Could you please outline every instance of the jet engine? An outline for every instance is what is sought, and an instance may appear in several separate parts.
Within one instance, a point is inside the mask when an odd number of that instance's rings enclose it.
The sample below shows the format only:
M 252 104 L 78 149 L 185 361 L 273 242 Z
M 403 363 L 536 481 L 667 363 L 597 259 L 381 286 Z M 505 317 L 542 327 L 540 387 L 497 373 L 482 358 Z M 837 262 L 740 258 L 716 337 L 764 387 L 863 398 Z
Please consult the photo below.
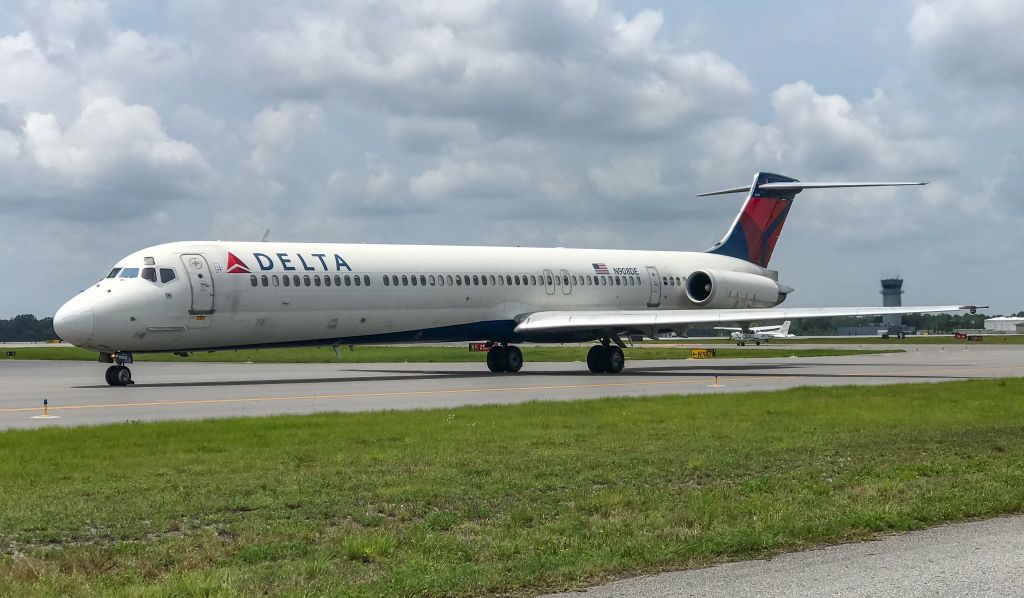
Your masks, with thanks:
M 721 309 L 774 307 L 784 300 L 788 289 L 784 289 L 773 279 L 756 274 L 714 270 L 699 270 L 694 272 L 686 279 L 685 288 L 687 297 L 694 305 L 705 308 Z

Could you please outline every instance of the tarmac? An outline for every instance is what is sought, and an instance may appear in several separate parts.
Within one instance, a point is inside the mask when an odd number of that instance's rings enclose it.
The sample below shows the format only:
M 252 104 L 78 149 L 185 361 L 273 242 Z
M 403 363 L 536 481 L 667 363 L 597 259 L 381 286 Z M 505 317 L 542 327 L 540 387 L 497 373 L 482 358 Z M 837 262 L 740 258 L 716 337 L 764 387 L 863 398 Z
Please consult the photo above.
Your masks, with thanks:
M 910 598 L 943 597 L 999 598 L 1024 594 L 1024 569 L 1021 565 L 1021 556 L 1024 552 L 1024 516 L 1016 516 L 937 527 L 922 531 L 889 536 L 875 541 L 831 546 L 816 550 L 785 554 L 769 559 L 729 563 L 714 567 L 631 578 L 580 591 L 551 595 L 546 598 L 672 598 L 717 596 L 733 598 L 848 598 L 893 597 Z
M 346 411 L 449 408 L 463 405 L 506 404 L 540 400 L 581 400 L 612 396 L 638 396 L 772 390 L 810 385 L 885 384 L 1024 376 L 1024 345 L 949 347 L 907 345 L 905 353 L 835 357 L 659 361 L 631 360 L 620 375 L 592 375 L 583 363 L 528 363 L 518 374 L 491 374 L 482 363 L 430 364 L 272 364 L 170 362 L 166 363 L 137 363 L 131 367 L 136 384 L 128 387 L 108 387 L 103 380 L 104 363 L 65 361 L 0 360 L 0 429 L 87 425 L 120 422 Z M 41 418 L 45 399 L 50 418 Z

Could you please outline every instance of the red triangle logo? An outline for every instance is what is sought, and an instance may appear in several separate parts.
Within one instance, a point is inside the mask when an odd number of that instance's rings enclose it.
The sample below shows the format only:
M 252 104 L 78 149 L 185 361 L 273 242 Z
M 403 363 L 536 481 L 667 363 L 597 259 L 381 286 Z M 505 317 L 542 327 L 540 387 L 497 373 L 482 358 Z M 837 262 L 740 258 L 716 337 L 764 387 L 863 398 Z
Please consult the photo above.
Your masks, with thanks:
M 250 273 L 249 268 L 237 257 L 232 253 L 228 251 L 227 258 L 227 272 L 232 273 Z

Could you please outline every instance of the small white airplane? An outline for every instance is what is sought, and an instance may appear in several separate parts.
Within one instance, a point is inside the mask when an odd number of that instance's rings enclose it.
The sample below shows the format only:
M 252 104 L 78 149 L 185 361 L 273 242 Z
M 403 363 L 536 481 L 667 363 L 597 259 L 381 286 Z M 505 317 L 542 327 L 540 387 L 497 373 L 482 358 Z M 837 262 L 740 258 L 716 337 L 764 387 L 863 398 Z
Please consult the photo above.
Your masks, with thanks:
M 795 335 L 789 333 L 790 321 L 786 320 L 781 325 L 763 326 L 746 328 L 730 327 L 715 327 L 715 330 L 723 330 L 732 331 L 729 338 L 736 341 L 737 346 L 744 346 L 748 342 L 753 342 L 758 346 L 763 342 L 769 342 L 774 339 L 795 337 Z
M 68 343 L 100 352 L 99 361 L 107 363 L 106 382 L 114 387 L 133 384 L 129 365 L 135 353 L 212 351 L 244 348 L 454 341 L 486 341 L 488 368 L 494 372 L 517 372 L 524 364 L 518 342 L 554 343 L 599 341 L 588 353 L 587 364 L 593 373 L 619 373 L 624 367 L 622 334 L 684 333 L 687 326 L 838 316 L 950 312 L 973 308 L 959 305 L 890 308 L 866 307 L 775 309 L 793 289 L 779 282 L 777 272 L 766 268 L 794 198 L 801 190 L 819 188 L 912 185 L 924 183 L 803 183 L 785 176 L 763 172 L 756 175 L 752 185 L 702 195 L 750 192 L 726 237 L 705 252 L 648 251 L 592 249 L 195 241 L 155 245 L 121 259 L 102 280 L 70 299 L 54 316 L 54 331 Z

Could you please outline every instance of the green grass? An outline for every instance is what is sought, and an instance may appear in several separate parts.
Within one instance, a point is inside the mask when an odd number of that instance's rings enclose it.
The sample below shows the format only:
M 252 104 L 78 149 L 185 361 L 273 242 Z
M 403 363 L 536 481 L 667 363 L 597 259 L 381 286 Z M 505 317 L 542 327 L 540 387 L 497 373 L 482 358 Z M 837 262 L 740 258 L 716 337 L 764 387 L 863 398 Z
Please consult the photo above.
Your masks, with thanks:
M 485 362 L 486 354 L 482 352 L 469 352 L 467 346 L 357 346 L 354 351 L 341 346 L 341 362 L 358 363 L 396 363 Z M 207 352 L 197 352 L 186 358 L 167 353 L 134 355 L 137 361 L 185 361 L 279 363 L 326 363 L 339 361 L 331 347 L 313 347 Z M 889 350 L 827 349 L 778 349 L 767 347 L 753 349 L 717 348 L 717 358 L 754 357 L 815 357 L 894 352 Z M 527 346 L 522 348 L 526 362 L 562 362 L 585 361 L 590 345 L 569 345 L 565 346 Z M 12 349 L 16 356 L 1 359 L 29 359 L 94 361 L 98 358 L 96 352 L 70 347 L 29 347 Z M 687 359 L 691 348 L 649 346 L 628 347 L 625 351 L 627 359 Z
M 785 392 L 539 403 L 414 412 L 335 414 L 10 431 L 0 435 L 0 595 L 39 595 L 470 595 L 524 593 L 560 589 L 624 574 L 693 566 L 965 519 L 1018 511 L 1024 507 L 1024 379 L 874 387 L 804 388 Z

